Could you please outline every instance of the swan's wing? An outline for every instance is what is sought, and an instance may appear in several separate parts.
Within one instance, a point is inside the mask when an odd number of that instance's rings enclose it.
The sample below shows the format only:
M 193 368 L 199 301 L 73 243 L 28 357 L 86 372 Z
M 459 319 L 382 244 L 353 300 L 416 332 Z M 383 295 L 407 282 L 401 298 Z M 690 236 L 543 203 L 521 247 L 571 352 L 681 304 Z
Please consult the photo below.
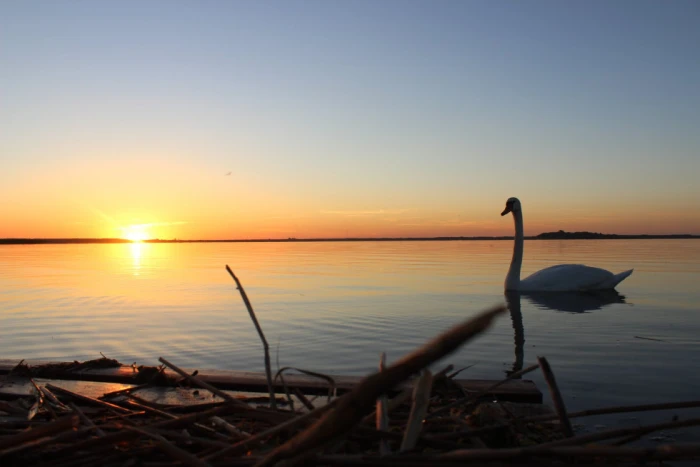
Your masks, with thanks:
M 529 290 L 534 291 L 574 291 L 591 290 L 603 288 L 613 279 L 614 275 L 609 271 L 599 268 L 576 264 L 562 264 L 543 269 L 535 273 L 521 281 L 521 290 L 525 291 Z

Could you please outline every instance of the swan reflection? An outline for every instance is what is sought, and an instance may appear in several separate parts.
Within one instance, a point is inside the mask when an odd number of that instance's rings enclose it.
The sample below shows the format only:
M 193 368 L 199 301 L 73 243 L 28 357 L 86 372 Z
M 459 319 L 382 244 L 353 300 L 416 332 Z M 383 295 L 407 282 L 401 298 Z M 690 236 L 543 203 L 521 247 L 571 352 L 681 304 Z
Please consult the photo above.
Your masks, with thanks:
M 599 310 L 611 304 L 626 303 L 625 297 L 614 290 L 605 290 L 603 291 L 573 292 L 525 292 L 509 291 L 505 292 L 505 298 L 510 315 L 514 332 L 515 358 L 511 369 L 505 373 L 510 374 L 523 369 L 525 336 L 521 306 L 521 297 L 524 297 L 537 308 L 541 309 L 572 313 L 584 313 Z

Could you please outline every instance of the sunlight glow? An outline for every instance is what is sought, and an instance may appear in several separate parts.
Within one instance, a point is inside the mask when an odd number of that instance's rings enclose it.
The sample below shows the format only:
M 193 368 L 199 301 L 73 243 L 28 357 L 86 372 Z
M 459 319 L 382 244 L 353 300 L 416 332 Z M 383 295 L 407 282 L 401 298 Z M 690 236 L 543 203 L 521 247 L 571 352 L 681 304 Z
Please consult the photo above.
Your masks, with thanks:
M 145 225 L 132 225 L 123 229 L 124 233 L 124 238 L 133 242 L 141 242 L 147 240 L 151 238 L 148 233 Z

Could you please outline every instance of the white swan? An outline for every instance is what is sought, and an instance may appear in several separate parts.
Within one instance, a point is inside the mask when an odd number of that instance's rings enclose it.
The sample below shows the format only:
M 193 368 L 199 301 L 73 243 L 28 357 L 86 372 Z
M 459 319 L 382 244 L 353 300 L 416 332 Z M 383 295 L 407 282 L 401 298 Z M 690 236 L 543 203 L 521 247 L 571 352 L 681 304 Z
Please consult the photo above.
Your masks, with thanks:
M 524 240 L 523 219 L 520 201 L 516 198 L 509 198 L 501 215 L 512 213 L 515 224 L 515 238 L 514 249 L 511 264 L 505 282 L 505 291 L 512 291 L 554 292 L 575 291 L 609 290 L 614 288 L 623 280 L 633 273 L 633 269 L 616 274 L 603 269 L 576 264 L 565 264 L 549 267 L 534 273 L 525 279 L 520 280 L 520 275 L 523 256 Z

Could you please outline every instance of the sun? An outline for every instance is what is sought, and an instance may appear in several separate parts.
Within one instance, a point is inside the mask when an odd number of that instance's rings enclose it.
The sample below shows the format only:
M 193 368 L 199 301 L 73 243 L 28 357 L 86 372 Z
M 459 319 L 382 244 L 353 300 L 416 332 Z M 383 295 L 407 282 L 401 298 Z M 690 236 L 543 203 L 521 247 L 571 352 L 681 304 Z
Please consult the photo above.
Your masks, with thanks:
M 147 227 L 144 225 L 132 225 L 124 228 L 124 238 L 130 241 L 135 242 L 142 242 L 151 238 L 147 231 Z

